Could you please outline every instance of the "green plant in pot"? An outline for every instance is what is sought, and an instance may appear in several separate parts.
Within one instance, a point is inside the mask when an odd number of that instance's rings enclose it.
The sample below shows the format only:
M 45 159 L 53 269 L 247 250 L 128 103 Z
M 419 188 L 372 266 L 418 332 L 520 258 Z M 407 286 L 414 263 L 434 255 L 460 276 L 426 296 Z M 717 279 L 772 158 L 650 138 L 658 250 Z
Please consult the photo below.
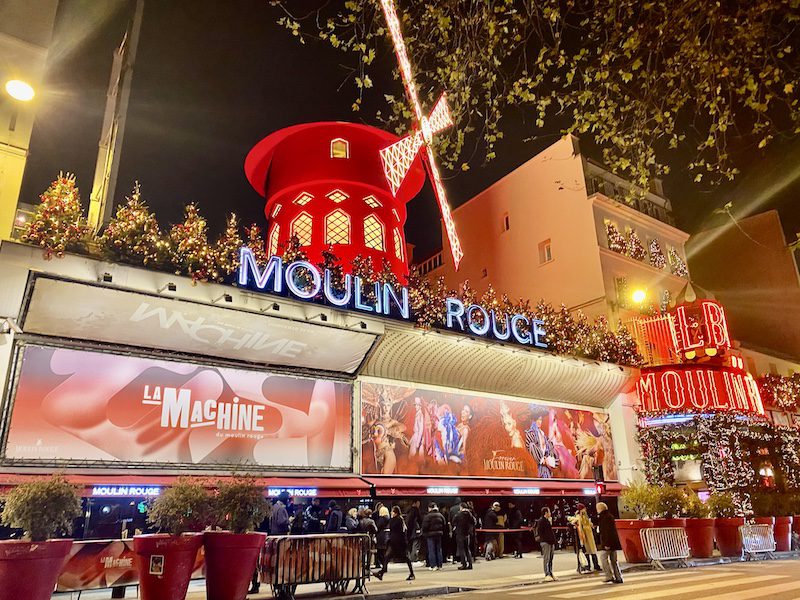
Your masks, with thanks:
M 71 539 L 50 539 L 57 535 L 71 533 L 73 520 L 81 515 L 80 497 L 75 487 L 63 477 L 57 475 L 47 479 L 20 484 L 7 495 L 2 513 L 2 523 L 10 527 L 23 529 L 24 539 L 0 541 L 0 600 L 49 600 L 61 569 L 66 561 L 72 545 Z
M 619 535 L 626 561 L 630 563 L 642 563 L 648 561 L 641 543 L 640 529 L 653 526 L 653 521 L 648 519 L 654 514 L 658 488 L 640 478 L 629 483 L 620 496 L 620 507 L 622 518 L 616 522 Z M 635 519 L 630 519 L 628 515 L 635 516 Z
M 199 533 L 208 523 L 210 515 L 210 498 L 206 490 L 198 481 L 187 478 L 180 478 L 175 485 L 164 490 L 161 495 L 151 502 L 148 513 L 148 522 L 163 533 L 135 536 L 134 541 L 142 600 L 178 600 L 185 598 L 190 578 L 195 566 L 198 552 L 204 539 Z
M 753 493 L 752 502 L 755 524 L 772 525 L 777 551 L 791 551 L 791 535 L 793 522 L 792 511 L 792 499 L 790 494 L 773 491 L 768 492 Z
M 731 493 L 723 491 L 715 491 L 710 496 L 707 503 L 712 514 L 715 518 L 714 527 L 714 535 L 718 549 L 723 556 L 741 556 L 742 546 L 738 528 L 744 524 L 744 517 L 741 516 L 734 497 Z
M 686 517 L 685 527 L 692 558 L 709 558 L 713 556 L 714 544 L 714 519 L 710 518 L 710 510 L 708 505 L 701 500 L 697 493 L 692 490 L 686 490 L 685 513 Z
M 266 534 L 253 532 L 270 513 L 270 505 L 264 495 L 264 488 L 257 485 L 254 478 L 246 476 L 235 476 L 228 480 L 218 482 L 216 492 L 212 500 L 212 523 L 224 531 L 207 531 L 204 535 L 206 566 L 206 595 L 208 600 L 244 600 L 261 549 L 266 541 Z
M 654 516 L 658 517 L 655 521 L 655 526 L 666 527 L 681 527 L 685 525 L 685 521 L 684 517 L 686 510 L 687 498 L 684 490 L 676 487 L 668 486 L 656 488 L 653 511 Z

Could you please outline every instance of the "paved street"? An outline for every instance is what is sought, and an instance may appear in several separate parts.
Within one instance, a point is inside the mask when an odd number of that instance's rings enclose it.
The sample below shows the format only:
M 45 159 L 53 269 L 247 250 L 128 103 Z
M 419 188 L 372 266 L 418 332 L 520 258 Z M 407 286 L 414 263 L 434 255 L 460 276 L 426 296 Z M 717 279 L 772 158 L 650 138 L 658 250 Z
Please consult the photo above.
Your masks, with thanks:
M 488 589 L 448 595 L 448 600 L 512 599 L 533 597 L 545 600 L 651 600 L 665 598 L 676 600 L 712 599 L 717 600 L 750 600 L 763 598 L 773 600 L 795 600 L 800 598 L 800 570 L 797 560 L 744 563 L 676 570 L 664 572 L 642 571 L 628 574 L 623 585 L 604 584 L 601 576 L 589 576 L 585 578 L 564 580 L 545 584 L 530 585 L 518 588 Z

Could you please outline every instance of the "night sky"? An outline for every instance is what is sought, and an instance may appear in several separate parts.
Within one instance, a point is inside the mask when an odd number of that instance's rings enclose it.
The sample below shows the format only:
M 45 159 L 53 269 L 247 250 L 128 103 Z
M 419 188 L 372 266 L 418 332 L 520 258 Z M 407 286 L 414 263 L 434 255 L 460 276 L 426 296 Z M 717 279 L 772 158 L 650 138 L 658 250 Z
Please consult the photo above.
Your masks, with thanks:
M 301 45 L 274 22 L 280 14 L 265 0 L 150 0 L 146 2 L 115 199 L 120 203 L 138 179 L 142 183 L 143 196 L 156 213 L 162 226 L 180 220 L 183 205 L 196 201 L 215 232 L 221 231 L 226 213 L 235 210 L 245 223 L 264 223 L 263 200 L 248 184 L 243 173 L 244 158 L 253 145 L 272 131 L 297 123 L 322 120 L 370 121 L 385 93 L 402 94 L 400 84 L 389 77 L 388 69 L 393 59 L 389 40 L 377 64 L 386 66 L 386 77 L 374 76 L 377 85 L 360 113 L 352 113 L 353 87 L 349 82 L 341 86 L 347 72 L 341 65 L 345 56 L 326 45 L 312 43 Z M 21 200 L 32 203 L 61 170 L 75 172 L 86 205 L 90 194 L 113 51 L 121 40 L 133 8 L 132 0 L 61 0 L 45 89 L 40 90 L 40 103 Z M 734 184 L 712 191 L 697 188 L 677 167 L 665 184 L 666 195 L 672 200 L 680 228 L 690 231 L 725 221 L 711 212 L 731 199 L 743 215 L 778 208 L 790 241 L 800 226 L 800 140 L 781 141 L 766 153 L 749 152 L 740 177 Z M 558 127 L 538 132 L 522 113 L 507 115 L 518 135 L 507 132 L 507 141 L 497 149 L 498 158 L 485 167 L 475 163 L 469 172 L 447 174 L 446 185 L 452 206 L 458 206 L 557 139 Z M 408 240 L 417 246 L 416 256 L 424 257 L 440 246 L 438 211 L 428 188 L 409 205 Z M 590 140 L 583 139 L 582 148 L 592 153 Z

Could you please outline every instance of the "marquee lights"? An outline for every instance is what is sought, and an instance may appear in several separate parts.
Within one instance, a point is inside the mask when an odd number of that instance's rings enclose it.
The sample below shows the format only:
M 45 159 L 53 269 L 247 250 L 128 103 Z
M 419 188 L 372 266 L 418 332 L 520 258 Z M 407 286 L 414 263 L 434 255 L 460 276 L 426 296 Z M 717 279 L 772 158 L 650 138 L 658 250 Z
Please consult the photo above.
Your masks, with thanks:
M 160 495 L 162 489 L 158 486 L 127 486 L 105 485 L 95 485 L 92 489 L 92 497 L 155 497 Z

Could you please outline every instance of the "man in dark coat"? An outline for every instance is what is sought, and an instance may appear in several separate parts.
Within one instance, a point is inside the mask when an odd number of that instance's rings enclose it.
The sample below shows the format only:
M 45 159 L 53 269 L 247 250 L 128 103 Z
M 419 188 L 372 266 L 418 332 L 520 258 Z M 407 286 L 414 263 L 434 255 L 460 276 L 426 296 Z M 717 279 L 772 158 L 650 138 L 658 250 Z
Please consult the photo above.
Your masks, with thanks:
M 513 501 L 509 501 L 508 505 L 507 520 L 506 525 L 508 529 L 518 529 L 522 527 L 522 514 Z M 521 547 L 521 537 L 519 532 L 514 532 L 507 535 L 513 552 L 513 556 L 519 559 L 523 558 Z
M 461 510 L 461 499 L 457 497 L 454 503 L 450 509 L 447 516 L 447 520 L 450 525 L 451 548 L 453 552 L 452 559 L 453 564 L 456 563 L 459 556 L 455 531 L 453 523 L 455 518 Z
M 598 515 L 598 523 L 601 551 L 601 561 L 606 578 L 604 582 L 620 584 L 624 582 L 618 565 L 617 551 L 622 549 L 615 523 L 615 519 L 609 511 L 606 503 L 602 502 L 598 502 L 596 508 Z
M 321 505 L 321 502 L 319 498 L 314 498 L 309 506 L 305 509 L 305 521 L 306 533 L 311 534 L 317 534 L 322 533 L 322 525 L 324 514 L 324 510 Z
M 269 527 L 271 535 L 285 535 L 289 533 L 289 525 L 290 527 L 288 512 L 283 501 L 277 500 L 273 506 Z
M 347 532 L 344 523 L 344 515 L 342 511 L 335 500 L 331 500 L 329 503 L 329 510 L 325 529 L 325 533 L 334 533 Z
M 453 517 L 452 526 L 456 542 L 456 553 L 460 557 L 461 563 L 459 570 L 469 570 L 473 568 L 473 558 L 471 550 L 471 535 L 473 535 L 475 524 L 475 519 L 466 504 L 461 504 L 458 513 Z
M 429 570 L 441 570 L 443 564 L 442 545 L 442 538 L 445 532 L 446 524 L 444 517 L 439 511 L 436 503 L 430 503 L 428 512 L 424 517 L 422 523 L 422 534 L 425 538 L 427 543 Z
M 497 529 L 501 506 L 499 502 L 494 502 L 485 515 L 483 522 L 483 529 Z M 499 549 L 498 535 L 486 533 L 485 556 L 486 560 L 492 560 L 497 557 L 497 553 Z
M 410 550 L 410 557 L 412 561 L 420 560 L 421 544 L 421 531 L 422 517 L 420 507 L 420 500 L 414 499 L 406 517 L 407 525 L 406 535 Z
M 546 506 L 541 509 L 541 517 L 536 524 L 536 540 L 540 545 L 542 552 L 545 581 L 556 581 L 552 569 L 555 545 L 556 543 L 555 535 L 552 528 L 552 519 L 550 509 Z

